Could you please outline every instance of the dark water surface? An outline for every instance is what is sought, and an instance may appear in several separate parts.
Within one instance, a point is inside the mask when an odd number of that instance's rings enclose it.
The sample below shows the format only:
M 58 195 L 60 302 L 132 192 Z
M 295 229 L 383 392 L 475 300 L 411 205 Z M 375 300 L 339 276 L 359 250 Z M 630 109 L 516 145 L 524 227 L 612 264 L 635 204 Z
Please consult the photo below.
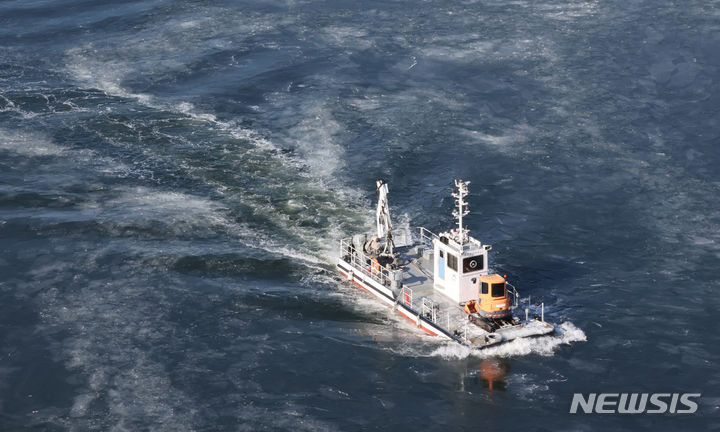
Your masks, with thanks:
M 147 1 L 0 1 L 0 430 L 170 430 L 720 430 L 720 298 L 720 4 L 716 1 Z M 472 181 L 468 222 L 475 237 L 494 245 L 493 260 L 525 294 L 545 303 L 548 317 L 564 326 L 556 336 L 513 344 L 489 353 L 475 354 L 422 335 L 365 294 L 337 279 L 332 269 L 337 239 L 372 225 L 375 178 L 389 181 L 391 208 L 399 225 L 446 229 L 451 223 L 449 190 L 454 176 Z M 704 394 L 695 415 L 569 415 L 570 400 L 575 392 L 698 392 Z

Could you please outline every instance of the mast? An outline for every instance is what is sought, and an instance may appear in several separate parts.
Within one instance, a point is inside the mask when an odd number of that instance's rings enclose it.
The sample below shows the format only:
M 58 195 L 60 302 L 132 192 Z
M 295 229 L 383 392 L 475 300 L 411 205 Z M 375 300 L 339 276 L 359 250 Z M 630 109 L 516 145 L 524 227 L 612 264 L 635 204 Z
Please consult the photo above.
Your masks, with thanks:
M 466 244 L 468 237 L 468 229 L 463 227 L 463 216 L 469 214 L 468 203 L 463 200 L 468 195 L 468 186 L 471 182 L 455 179 L 455 185 L 457 189 L 453 191 L 452 195 L 456 200 L 456 208 L 453 212 L 453 216 L 458 219 L 457 240 L 460 245 Z
M 376 212 L 377 232 L 378 238 L 385 238 L 385 245 L 383 253 L 393 254 L 393 245 L 391 232 L 392 228 L 389 211 L 387 195 L 388 193 L 388 185 L 382 180 L 376 180 L 378 199 L 378 203 Z

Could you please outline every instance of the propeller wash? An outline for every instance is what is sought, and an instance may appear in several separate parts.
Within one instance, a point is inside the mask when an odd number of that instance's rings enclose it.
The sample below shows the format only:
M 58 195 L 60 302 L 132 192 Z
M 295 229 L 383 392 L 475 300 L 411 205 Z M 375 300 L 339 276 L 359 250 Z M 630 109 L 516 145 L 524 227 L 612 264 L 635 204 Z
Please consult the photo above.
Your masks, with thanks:
M 481 349 L 517 339 L 551 334 L 555 329 L 554 325 L 544 321 L 544 307 L 540 317 L 530 317 L 526 307 L 524 317 L 513 316 L 513 312 L 518 308 L 519 295 L 514 286 L 507 282 L 505 277 L 493 272 L 488 265 L 488 257 L 491 247 L 470 236 L 468 227 L 463 227 L 463 217 L 468 214 L 468 203 L 463 199 L 467 196 L 469 181 L 455 180 L 456 190 L 452 193 L 456 206 L 453 214 L 458 226 L 437 235 L 423 227 L 419 228 L 418 242 L 394 241 L 388 203 L 388 185 L 381 180 L 377 180 L 378 203 L 376 212 L 377 234 L 359 234 L 340 240 L 340 255 L 337 265 L 339 271 L 345 278 L 374 295 L 429 334 L 451 340 L 472 348 Z

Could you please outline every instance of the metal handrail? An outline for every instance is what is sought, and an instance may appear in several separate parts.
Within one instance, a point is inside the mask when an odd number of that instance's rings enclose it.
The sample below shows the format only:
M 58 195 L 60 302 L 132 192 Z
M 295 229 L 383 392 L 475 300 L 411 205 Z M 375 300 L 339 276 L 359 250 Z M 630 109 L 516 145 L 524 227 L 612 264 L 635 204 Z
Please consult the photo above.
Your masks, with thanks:
M 519 294 L 517 290 L 513 285 L 506 281 L 505 284 L 506 284 L 506 288 L 513 298 L 513 308 L 517 308 L 519 303 Z
M 412 289 L 407 287 L 403 287 L 397 295 L 395 303 L 396 305 L 401 302 L 405 305 L 410 307 L 414 309 L 413 302 L 413 294 Z M 407 301 L 405 296 L 407 293 Z
M 429 313 L 429 317 L 432 322 L 436 322 L 437 317 L 436 314 L 435 303 L 433 300 L 423 296 L 422 301 L 422 305 L 421 314 L 427 318 Z
M 361 270 L 375 280 L 386 286 L 390 284 L 390 275 L 388 270 L 382 267 L 375 273 L 367 262 L 367 257 L 362 250 L 358 250 L 352 247 L 352 238 L 340 239 L 341 254 L 342 258 L 349 254 L 349 262 L 353 267 Z M 419 307 L 421 315 L 434 323 L 442 325 L 439 321 L 442 317 L 446 321 L 445 325 L 449 330 L 451 319 L 451 310 L 445 310 L 444 316 L 441 316 L 439 306 L 437 309 L 435 302 L 431 299 L 427 297 L 421 297 Z M 414 310 L 418 310 L 413 297 L 413 292 L 411 288 L 403 286 L 397 294 L 396 303 L 401 303 L 408 306 Z M 427 242 L 431 242 L 433 238 L 439 237 L 427 229 L 421 227 L 421 239 Z
M 429 230 L 424 227 L 420 227 L 419 229 L 420 233 L 420 242 L 426 246 L 431 247 L 432 247 L 432 240 L 440 238 L 435 234 Z
M 350 247 L 352 244 L 352 239 L 347 238 L 345 239 L 341 239 L 340 243 L 341 253 L 343 257 L 347 252 L 350 256 L 350 263 L 354 268 L 359 268 L 375 280 L 385 286 L 390 285 L 390 276 L 389 272 L 386 268 L 382 267 L 374 271 L 367 262 L 367 257 L 363 251 L 359 251 L 353 248 L 351 251 Z

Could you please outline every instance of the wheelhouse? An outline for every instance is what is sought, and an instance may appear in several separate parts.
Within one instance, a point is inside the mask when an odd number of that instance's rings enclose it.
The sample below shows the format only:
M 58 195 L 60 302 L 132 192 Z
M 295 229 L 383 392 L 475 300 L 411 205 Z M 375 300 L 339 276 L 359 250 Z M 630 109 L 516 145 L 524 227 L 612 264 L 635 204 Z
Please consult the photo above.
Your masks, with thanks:
M 496 273 L 491 275 L 483 276 L 479 276 L 478 299 L 479 308 L 486 316 L 493 317 L 502 317 L 507 316 L 510 312 L 510 298 L 506 286 L 506 282 L 504 278 Z

